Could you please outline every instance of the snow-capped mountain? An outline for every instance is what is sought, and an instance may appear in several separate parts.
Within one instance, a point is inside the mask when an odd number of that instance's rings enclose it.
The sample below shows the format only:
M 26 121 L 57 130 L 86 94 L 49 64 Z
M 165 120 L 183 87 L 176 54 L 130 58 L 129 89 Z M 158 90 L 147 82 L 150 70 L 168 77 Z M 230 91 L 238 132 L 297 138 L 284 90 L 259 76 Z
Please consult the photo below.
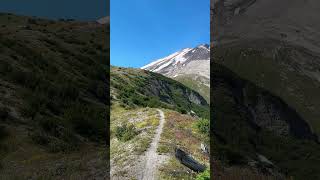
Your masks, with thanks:
M 191 74 L 203 76 L 209 79 L 210 75 L 210 52 L 209 45 L 204 44 L 198 46 L 194 48 L 186 48 L 180 51 L 174 53 L 168 56 L 154 61 L 142 67 L 143 69 L 159 73 L 169 77 L 176 77 L 182 75 Z
M 184 84 L 197 91 L 202 95 L 209 101 L 210 76 L 210 49 L 208 44 L 203 44 L 193 48 L 186 48 L 172 54 L 168 56 L 154 61 L 140 68 L 154 72 L 159 73 L 179 81 Z

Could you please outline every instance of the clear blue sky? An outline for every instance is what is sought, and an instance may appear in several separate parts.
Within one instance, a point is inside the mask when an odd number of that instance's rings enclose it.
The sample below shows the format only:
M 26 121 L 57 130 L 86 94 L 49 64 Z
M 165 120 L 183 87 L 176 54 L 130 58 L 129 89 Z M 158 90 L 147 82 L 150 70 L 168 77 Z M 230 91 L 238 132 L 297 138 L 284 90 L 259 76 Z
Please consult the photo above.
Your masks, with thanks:
M 62 18 L 68 18 L 82 20 L 95 20 L 102 17 L 109 15 L 110 12 L 109 5 L 110 0 L 0 0 L 0 12 L 8 12 L 23 15 L 35 16 L 55 19 Z
M 184 48 L 193 47 L 205 43 L 209 44 L 210 40 L 210 0 L 110 0 L 111 34 L 111 64 L 116 66 L 131 67 L 140 67 L 156 59 L 161 58 Z

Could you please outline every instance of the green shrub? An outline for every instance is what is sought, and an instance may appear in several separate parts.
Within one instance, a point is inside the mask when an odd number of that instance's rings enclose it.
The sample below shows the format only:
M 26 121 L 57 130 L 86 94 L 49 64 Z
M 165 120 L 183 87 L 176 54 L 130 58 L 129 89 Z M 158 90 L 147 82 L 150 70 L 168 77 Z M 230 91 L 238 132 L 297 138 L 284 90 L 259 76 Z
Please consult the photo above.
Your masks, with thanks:
M 29 92 L 28 92 L 25 97 L 26 97 L 25 99 L 24 106 L 22 110 L 22 115 L 29 118 L 34 119 L 36 115 L 44 111 L 45 110 L 45 106 L 48 100 L 48 96 L 47 98 L 43 93 L 37 92 L 36 92 L 33 94 Z
M 204 172 L 198 174 L 196 178 L 196 180 L 210 180 L 210 169 L 207 168 Z
M 56 118 L 50 117 L 41 117 L 43 118 L 38 118 L 38 122 L 40 127 L 45 131 L 43 132 L 49 133 L 55 136 L 59 136 L 59 132 L 60 128 L 62 128 L 63 127 L 61 122 L 62 121 Z
M 42 130 L 37 130 L 31 134 L 31 139 L 37 144 L 43 146 L 49 151 L 54 153 L 59 152 L 69 152 L 78 149 L 79 140 L 71 133 L 69 132 L 71 131 L 64 130 L 60 133 L 60 137 L 57 137 L 53 136 L 49 133 Z
M 135 127 L 131 124 L 127 125 L 128 124 L 124 124 L 122 125 L 117 127 L 115 133 L 116 137 L 120 140 L 122 141 L 126 141 L 130 140 L 135 137 L 138 133 Z
M 51 141 L 48 145 L 48 147 L 49 151 L 54 153 L 59 152 L 68 152 L 78 149 L 78 147 L 73 145 L 74 144 L 67 143 L 67 142 L 55 139 Z
M 59 93 L 61 98 L 68 99 L 76 100 L 74 99 L 78 98 L 79 94 L 80 93 L 78 89 L 74 84 L 75 83 L 69 82 L 67 83 L 61 84 L 58 90 L 57 90 Z
M 64 110 L 61 108 L 63 105 L 63 100 L 60 98 L 51 98 L 50 100 L 49 98 L 49 102 L 46 105 L 46 106 L 53 114 L 58 115 Z M 50 97 L 55 97 L 53 96 L 47 96 Z
M 14 69 L 9 75 L 10 78 L 15 82 L 23 86 L 28 88 L 35 89 L 38 85 L 41 80 L 41 75 L 40 75 L 35 72 L 25 72 L 21 70 L 17 69 Z
M 48 146 L 50 152 L 68 152 L 76 150 L 79 148 L 79 139 L 77 138 L 72 130 L 68 128 L 60 128 L 59 132 L 56 135 L 56 137 L 52 138 Z
M 107 93 L 107 87 L 106 83 L 104 83 L 100 81 L 91 81 L 88 87 L 88 91 L 94 94 L 97 98 L 103 102 L 106 102 L 108 94 Z
M 178 108 L 178 111 L 183 114 L 187 114 L 187 110 L 183 108 Z
M 207 119 L 200 118 L 196 123 L 197 128 L 200 132 L 204 134 L 209 135 L 210 131 L 210 121 Z
M 64 117 L 65 121 L 71 125 L 75 131 L 81 135 L 89 138 L 93 140 L 99 141 L 106 138 L 106 130 L 105 125 L 107 117 L 106 114 L 106 110 L 103 108 L 92 105 L 90 105 L 78 103 L 79 104 L 75 104 L 70 108 L 65 111 Z
M 62 119 L 55 118 L 53 117 L 49 117 L 37 116 L 35 119 L 39 126 L 35 132 L 31 134 L 31 137 L 33 141 L 37 144 L 45 146 L 51 152 L 70 151 L 78 148 L 79 140 L 76 136 L 75 134 L 69 126 L 64 123 L 66 122 L 62 122 Z
M 45 145 L 49 144 L 50 140 L 50 137 L 47 135 L 49 134 L 47 134 L 42 131 L 38 131 L 34 132 L 30 135 L 32 140 L 37 144 L 41 145 Z

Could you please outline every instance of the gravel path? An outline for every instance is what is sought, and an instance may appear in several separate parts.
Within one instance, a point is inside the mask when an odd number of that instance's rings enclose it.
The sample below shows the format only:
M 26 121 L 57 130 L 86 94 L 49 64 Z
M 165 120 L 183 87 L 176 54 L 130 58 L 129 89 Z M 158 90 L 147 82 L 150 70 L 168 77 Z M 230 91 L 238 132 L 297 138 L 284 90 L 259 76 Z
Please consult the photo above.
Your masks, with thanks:
M 162 110 L 158 109 L 157 111 L 159 112 L 160 116 L 160 122 L 158 128 L 156 129 L 156 133 L 151 143 L 151 145 L 149 149 L 147 150 L 146 155 L 146 162 L 145 167 L 143 173 L 142 180 L 154 180 L 156 179 L 157 165 L 160 164 L 163 158 L 159 155 L 157 153 L 157 149 L 161 134 L 164 126 L 165 118 L 164 114 Z

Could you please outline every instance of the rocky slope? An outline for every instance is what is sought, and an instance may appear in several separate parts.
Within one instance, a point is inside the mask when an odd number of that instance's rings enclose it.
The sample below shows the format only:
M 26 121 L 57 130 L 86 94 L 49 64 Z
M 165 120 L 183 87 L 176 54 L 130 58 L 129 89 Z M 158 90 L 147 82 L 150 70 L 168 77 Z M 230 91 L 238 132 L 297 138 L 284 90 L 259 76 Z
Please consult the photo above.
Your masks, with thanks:
M 237 119 L 239 123 L 243 121 L 243 125 L 238 127 L 240 131 L 252 131 L 249 139 L 259 136 L 260 140 L 239 140 L 242 144 L 236 142 L 232 140 L 224 141 L 227 146 L 237 146 L 239 151 L 247 151 L 248 146 L 253 146 L 254 150 L 250 152 L 254 154 L 262 151 L 269 146 L 268 154 L 263 154 L 279 168 L 281 173 L 299 179 L 319 178 L 315 165 L 320 162 L 318 151 L 319 147 L 318 140 L 320 130 L 319 113 L 320 91 L 319 72 L 320 66 L 319 45 L 319 35 L 317 31 L 320 27 L 317 23 L 319 2 L 315 1 L 293 1 L 283 0 L 279 1 L 269 0 L 221 0 L 212 2 L 211 12 L 212 20 L 212 43 L 214 47 L 211 52 L 211 57 L 215 64 L 211 67 L 216 66 L 231 74 L 233 78 L 225 78 L 219 79 L 220 83 L 212 82 L 213 89 L 219 89 L 219 93 L 212 98 L 220 98 L 222 102 L 227 101 L 230 106 L 224 106 L 212 105 L 221 111 L 236 112 L 244 115 Z M 224 131 L 231 130 L 234 126 L 227 126 L 227 121 L 231 125 L 237 118 L 230 116 L 224 118 L 220 117 L 216 119 L 216 123 L 224 124 L 224 126 L 217 126 L 215 131 Z M 248 88 L 234 81 L 234 76 L 251 83 L 255 88 Z M 301 158 L 301 152 L 312 154 L 312 158 Z M 294 147 L 300 150 L 297 156 L 293 155 L 290 149 Z M 230 135 L 224 134 L 216 134 L 218 139 L 224 139 Z M 279 149 L 269 148 L 279 143 L 284 143 Z M 234 105 L 229 104 L 230 96 Z M 257 89 L 263 89 L 262 94 Z M 301 137 L 306 144 L 301 143 Z M 247 101 L 253 97 L 254 101 Z M 265 139 L 274 139 L 271 142 Z M 260 131 L 266 132 L 260 135 Z M 211 71 L 212 74 L 218 71 Z M 221 82 L 224 84 L 221 89 Z M 237 108 L 233 109 L 235 104 Z
M 160 74 L 144 70 L 131 68 L 111 67 L 111 94 L 112 98 L 116 100 L 120 100 L 123 106 L 136 106 L 163 107 L 170 109 L 174 109 L 183 113 L 191 113 L 193 110 L 198 116 L 209 117 L 208 106 L 207 102 L 200 94 L 193 90 L 176 81 L 166 77 Z
M 198 46 L 194 48 L 186 48 L 180 51 L 174 53 L 168 56 L 152 62 L 142 67 L 143 69 L 162 74 L 166 76 L 174 79 L 199 92 L 209 103 L 210 75 L 210 60 L 209 56 L 210 52 L 209 46 L 205 44 Z
M 215 165 L 227 164 L 232 167 L 241 167 L 252 172 L 253 174 L 258 173 L 258 177 L 270 176 L 274 179 L 283 179 L 291 176 L 297 179 L 310 178 L 319 178 L 317 165 L 320 161 L 319 145 L 317 141 L 317 136 L 312 132 L 310 127 L 304 119 L 291 107 L 279 97 L 260 87 L 249 81 L 243 79 L 229 69 L 221 65 L 214 63 L 212 66 L 212 97 L 215 101 L 211 104 L 212 112 L 215 116 L 212 122 L 213 143 L 211 145 L 214 162 Z M 222 176 L 228 176 L 236 172 L 219 168 L 213 170 Z M 311 156 L 306 157 L 302 154 L 308 154 Z M 259 156 L 263 155 L 263 159 Z
M 101 25 L 95 22 L 81 22 L 65 20 L 58 21 L 8 14 L 0 14 L 0 135 L 0 179 L 46 179 L 50 178 L 59 179 L 86 179 L 94 177 L 98 179 L 107 178 L 108 173 L 104 170 L 108 168 L 105 140 L 106 135 L 105 120 L 107 116 L 106 108 L 109 100 L 107 75 L 109 67 L 109 43 L 107 45 L 109 25 Z
M 318 93 L 320 89 L 319 73 L 320 65 L 320 43 L 315 39 L 319 39 L 318 31 L 320 27 L 317 23 L 317 1 L 289 1 L 285 0 L 277 1 L 258 1 L 240 0 L 238 1 L 217 1 L 213 10 L 213 23 L 218 28 L 214 28 L 215 32 L 214 38 L 218 44 L 216 45 L 214 54 L 217 62 L 225 65 L 244 78 L 254 82 L 276 94 L 281 97 L 298 111 L 304 119 L 306 119 L 316 133 L 320 132 L 319 120 L 320 94 Z M 275 4 L 278 4 L 274 8 L 270 8 Z M 238 63 L 240 59 L 242 63 Z

